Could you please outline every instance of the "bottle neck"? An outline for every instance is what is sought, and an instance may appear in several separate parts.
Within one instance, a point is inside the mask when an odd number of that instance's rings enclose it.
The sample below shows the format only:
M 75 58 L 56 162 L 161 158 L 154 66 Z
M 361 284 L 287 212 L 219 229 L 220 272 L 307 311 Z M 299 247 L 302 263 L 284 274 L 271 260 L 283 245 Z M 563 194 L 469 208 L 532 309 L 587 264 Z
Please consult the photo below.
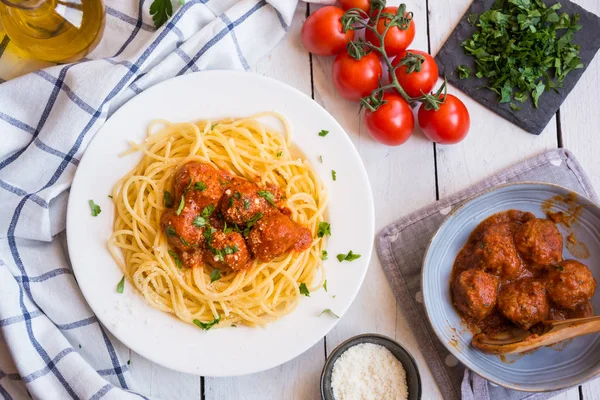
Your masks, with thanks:
M 39 7 L 47 1 L 45 0 L 0 0 L 0 2 L 4 4 L 9 7 L 13 7 L 21 9 L 30 10 L 35 9 Z

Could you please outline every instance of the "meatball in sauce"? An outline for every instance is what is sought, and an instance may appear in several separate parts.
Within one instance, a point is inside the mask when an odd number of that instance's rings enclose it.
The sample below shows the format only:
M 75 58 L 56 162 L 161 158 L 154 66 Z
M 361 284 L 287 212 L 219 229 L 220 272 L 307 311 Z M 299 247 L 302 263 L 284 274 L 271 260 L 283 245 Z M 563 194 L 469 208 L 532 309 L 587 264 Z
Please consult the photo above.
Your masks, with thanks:
M 591 316 L 593 312 L 590 301 L 595 292 L 596 282 L 587 266 L 575 260 L 563 260 L 563 238 L 553 221 L 537 218 L 534 214 L 515 210 L 508 210 L 491 216 L 479 224 L 472 232 L 467 242 L 456 257 L 452 272 L 450 285 L 454 305 L 474 334 L 482 332 L 492 335 L 516 326 L 527 329 L 546 319 L 565 319 Z
M 197 162 L 187 162 L 174 175 L 172 205 L 161 215 L 161 226 L 167 237 L 170 246 L 175 250 L 183 266 L 191 268 L 209 265 L 214 268 L 238 271 L 248 269 L 255 258 L 263 262 L 270 261 L 291 251 L 300 252 L 309 248 L 312 242 L 312 234 L 309 229 L 292 220 L 278 188 L 272 185 L 259 186 L 255 183 L 218 169 L 209 164 Z

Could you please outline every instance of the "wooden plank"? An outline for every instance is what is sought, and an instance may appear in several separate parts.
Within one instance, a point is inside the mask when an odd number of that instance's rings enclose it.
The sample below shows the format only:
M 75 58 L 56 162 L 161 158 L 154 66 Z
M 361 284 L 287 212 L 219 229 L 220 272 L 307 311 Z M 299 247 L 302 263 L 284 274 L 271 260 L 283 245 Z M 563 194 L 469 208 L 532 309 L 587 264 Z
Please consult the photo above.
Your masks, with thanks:
M 600 157 L 597 156 L 600 145 L 599 125 L 600 127 L 600 114 L 595 110 L 597 102 L 598 90 L 600 86 L 600 57 L 598 53 L 568 97 L 561 106 L 560 110 L 561 128 L 564 147 L 573 151 L 575 155 L 587 172 L 596 190 L 600 190 Z M 573 0 L 578 4 L 597 15 L 600 15 L 600 3 L 596 0 Z
M 397 147 L 388 147 L 374 141 L 364 129 L 358 103 L 347 101 L 337 95 L 331 81 L 331 66 L 334 58 L 313 57 L 313 67 L 315 99 L 329 111 L 345 129 L 359 151 L 368 173 L 375 202 L 376 232 L 400 217 L 429 203 L 435 201 L 435 178 L 433 154 L 433 145 L 419 136 L 412 137 L 405 145 Z M 327 337 L 327 351 L 330 352 L 344 340 L 361 333 L 380 333 L 394 338 L 406 347 L 415 357 L 420 368 L 424 391 L 423 398 L 433 399 L 442 397 L 419 350 L 414 337 L 394 297 L 376 254 L 373 254 L 368 273 L 357 298 L 343 318 Z M 417 0 L 405 1 L 409 10 L 414 12 L 417 35 L 412 47 L 427 50 L 426 2 Z M 334 294 L 335 282 L 329 282 L 330 290 Z M 401 1 L 390 1 L 389 5 L 397 5 Z
M 250 400 L 257 399 L 314 399 L 319 398 L 319 377 L 325 360 L 324 353 L 324 341 L 322 340 L 299 357 L 280 366 L 264 372 L 241 377 L 227 378 L 205 378 L 205 399 L 209 400 L 226 399 L 245 399 Z M 311 82 L 309 57 L 301 42 L 300 30 L 305 18 L 307 5 L 300 3 L 295 13 L 291 28 L 285 37 L 275 50 L 251 69 L 263 75 L 277 79 L 296 88 L 310 96 L 311 92 Z
M 131 350 L 130 363 L 129 368 L 133 382 L 145 382 L 145 387 L 133 387 L 132 389 L 150 398 L 163 399 L 201 399 L 201 378 L 198 376 L 181 373 L 171 370 L 151 362 Z

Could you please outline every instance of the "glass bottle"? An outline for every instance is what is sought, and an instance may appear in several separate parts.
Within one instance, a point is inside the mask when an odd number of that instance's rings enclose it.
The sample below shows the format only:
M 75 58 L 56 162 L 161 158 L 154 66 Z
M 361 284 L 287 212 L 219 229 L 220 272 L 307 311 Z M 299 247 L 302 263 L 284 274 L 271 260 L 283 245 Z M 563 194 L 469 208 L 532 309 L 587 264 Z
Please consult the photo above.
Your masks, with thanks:
M 41 60 L 60 63 L 75 61 L 82 58 L 92 50 L 99 41 L 104 28 L 105 18 L 105 11 L 101 0 L 0 0 L 0 23 L 13 44 L 31 57 Z

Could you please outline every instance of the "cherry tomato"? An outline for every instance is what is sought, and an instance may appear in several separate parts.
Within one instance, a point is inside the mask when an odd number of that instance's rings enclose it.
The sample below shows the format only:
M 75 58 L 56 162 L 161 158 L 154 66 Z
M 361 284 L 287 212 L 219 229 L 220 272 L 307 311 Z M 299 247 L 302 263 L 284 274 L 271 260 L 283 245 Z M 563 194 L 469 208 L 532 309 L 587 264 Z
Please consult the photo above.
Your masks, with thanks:
M 405 65 L 399 67 L 395 70 L 395 74 L 401 86 L 410 97 L 417 97 L 422 96 L 423 93 L 427 94 L 431 92 L 435 86 L 438 76 L 438 68 L 436 62 L 428 53 L 417 50 L 409 50 L 401 52 L 393 61 L 392 66 L 400 64 L 407 54 L 407 52 L 423 56 L 426 59 L 421 64 L 419 71 L 415 70 L 411 73 L 407 73 L 408 67 Z
M 344 34 L 342 24 L 340 19 L 344 13 L 343 9 L 333 6 L 326 6 L 311 14 L 306 20 L 302 28 L 301 33 L 302 40 L 305 47 L 308 51 L 316 55 L 326 56 L 330 56 L 338 54 L 346 50 L 346 45 L 354 38 L 354 30 L 349 30 Z
M 378 87 L 379 80 L 382 74 L 382 67 L 378 56 L 372 52 L 364 56 L 359 60 L 354 59 L 346 51 L 336 56 L 332 66 L 332 77 L 334 85 L 341 96 L 346 99 L 356 101 L 365 96 L 370 95 L 372 91 Z
M 384 93 L 383 98 L 386 102 L 374 112 L 367 110 L 365 114 L 365 123 L 367 130 L 374 139 L 389 146 L 394 146 L 402 144 L 408 140 L 414 129 L 414 116 L 411 108 L 407 102 L 399 95 L 394 93 Z
M 362 10 L 367 13 L 369 12 L 370 8 L 370 0 L 340 0 L 340 5 L 342 9 L 346 11 L 352 8 L 358 8 Z
M 409 47 L 415 36 L 415 23 L 414 20 L 410 22 L 409 26 L 405 31 L 396 26 L 389 29 L 384 39 L 384 45 L 387 56 L 392 57 L 397 55 Z M 371 30 L 367 28 L 365 35 L 365 39 L 376 46 L 380 45 L 379 40 Z M 384 31 L 386 18 L 380 18 L 377 23 L 376 29 L 381 35 Z M 383 9 L 382 13 L 396 14 L 398 7 L 387 7 Z
M 425 135 L 431 140 L 440 144 L 454 144 L 460 142 L 468 133 L 470 125 L 470 118 L 468 110 L 462 101 L 449 93 L 445 100 L 440 106 L 439 110 L 426 110 L 423 103 L 418 112 L 418 122 Z

